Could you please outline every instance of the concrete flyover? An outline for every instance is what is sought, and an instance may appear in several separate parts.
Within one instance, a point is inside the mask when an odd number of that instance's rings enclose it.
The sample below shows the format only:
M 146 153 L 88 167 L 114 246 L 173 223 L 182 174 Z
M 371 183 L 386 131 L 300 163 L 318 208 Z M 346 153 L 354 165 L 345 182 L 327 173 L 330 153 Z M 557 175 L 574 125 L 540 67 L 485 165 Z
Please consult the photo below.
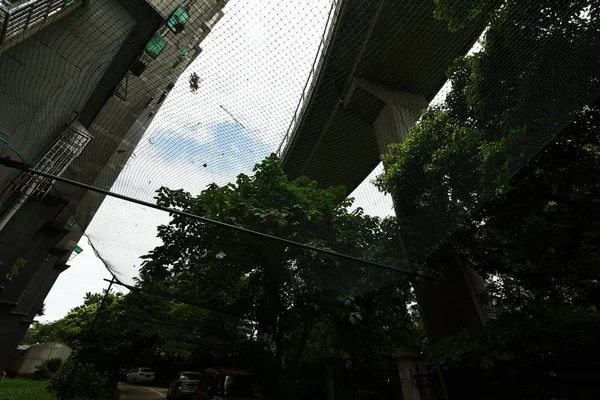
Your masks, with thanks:
M 466 54 L 483 30 L 484 21 L 476 21 L 458 33 L 449 32 L 446 23 L 433 18 L 434 1 L 394 0 L 347 0 L 341 2 L 335 14 L 331 36 L 325 44 L 325 51 L 316 70 L 316 77 L 306 96 L 307 100 L 299 113 L 282 152 L 284 169 L 290 178 L 305 175 L 317 181 L 323 187 L 342 185 L 350 192 L 358 186 L 376 166 L 389 143 L 403 141 L 408 129 L 418 118 L 421 112 L 446 82 L 446 71 L 456 57 Z
M 329 40 L 325 45 L 325 50 L 306 100 L 286 141 L 281 155 L 285 172 L 292 178 L 304 175 L 318 182 L 321 187 L 344 185 L 349 194 L 372 172 L 390 143 L 404 141 L 409 129 L 446 82 L 446 71 L 456 57 L 466 54 L 483 31 L 486 23 L 477 20 L 458 33 L 449 32 L 446 23 L 433 18 L 434 0 L 344 0 L 338 8 Z M 481 288 L 480 278 L 469 276 L 470 271 L 441 265 L 442 280 L 424 283 L 420 290 L 420 304 L 434 341 L 467 329 L 476 329 L 486 323 L 480 304 L 475 295 Z

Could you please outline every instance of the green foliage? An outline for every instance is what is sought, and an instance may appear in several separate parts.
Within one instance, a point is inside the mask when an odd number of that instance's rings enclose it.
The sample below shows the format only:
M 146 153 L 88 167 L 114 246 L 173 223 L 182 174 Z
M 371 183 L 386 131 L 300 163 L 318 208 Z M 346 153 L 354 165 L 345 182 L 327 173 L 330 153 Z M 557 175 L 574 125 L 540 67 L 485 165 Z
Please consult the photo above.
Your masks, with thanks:
M 392 145 L 384 159 L 386 170 L 379 180 L 380 189 L 392 194 L 401 220 L 400 225 L 414 259 L 426 257 L 486 200 L 506 192 L 509 179 L 565 126 L 571 118 L 598 94 L 589 90 L 600 78 L 600 64 L 594 55 L 600 50 L 598 41 L 594 39 L 599 27 L 598 4 L 592 0 L 580 0 L 568 2 L 556 1 L 507 2 L 495 11 L 485 38 L 482 51 L 459 60 L 449 72 L 452 88 L 443 107 L 428 111 L 421 122 L 412 129 L 412 133 L 405 143 Z M 492 1 L 477 1 L 464 3 L 473 13 Z M 440 0 L 437 9 L 461 8 Z M 463 10 L 456 16 L 466 20 L 470 14 Z
M 30 345 L 39 343 L 50 342 L 60 342 L 61 340 L 56 333 L 59 323 L 46 323 L 34 322 L 28 329 L 23 340 L 22 340 L 21 344 Z
M 388 153 L 382 157 L 386 168 L 385 172 L 378 180 L 379 188 L 393 195 L 398 220 L 406 242 L 406 246 L 413 258 L 418 258 L 430 253 L 439 240 L 448 236 L 457 223 L 471 214 L 478 204 L 484 194 L 481 185 L 485 175 L 484 158 L 480 151 L 484 143 L 484 136 L 477 128 L 457 126 L 448 112 L 435 109 L 425 113 L 420 124 L 416 125 L 405 142 L 390 145 Z M 435 211 L 434 217 L 430 218 L 430 211 Z
M 48 389 L 59 400 L 118 400 L 118 393 L 115 383 L 111 381 L 105 376 L 97 372 L 97 370 L 92 364 L 82 363 L 79 364 L 75 373 L 73 375 L 73 360 L 66 360 L 58 371 L 48 384 Z
M 479 398 L 493 399 L 568 398 L 594 398 L 598 390 L 594 385 L 596 372 L 600 366 L 598 356 L 600 352 L 597 339 L 600 334 L 600 315 L 595 308 L 584 309 L 569 306 L 565 307 L 539 307 L 534 318 L 529 315 L 516 313 L 494 322 L 487 328 L 475 333 L 468 333 L 451 338 L 437 346 L 437 352 L 444 366 L 447 377 L 454 378 L 461 373 L 467 375 L 471 383 L 468 394 L 477 393 Z M 461 392 L 461 388 L 452 388 L 454 392 Z
M 60 358 L 52 358 L 42 362 L 39 366 L 36 367 L 36 371 L 34 373 L 34 379 L 39 380 L 46 380 L 52 378 L 57 371 L 58 371 L 62 364 L 63 360 Z
M 457 397 L 474 396 L 481 398 L 588 398 L 595 390 L 584 383 L 594 380 L 588 372 L 598 370 L 597 358 L 600 348 L 596 342 L 600 285 L 599 257 L 600 197 L 600 110 L 597 103 L 600 66 L 596 55 L 599 51 L 600 5 L 596 0 L 550 1 L 505 1 L 500 8 L 491 1 L 469 1 L 460 3 L 438 0 L 436 15 L 448 21 L 452 30 L 462 27 L 473 17 L 488 16 L 490 21 L 482 51 L 456 61 L 448 74 L 453 86 L 443 106 L 428 111 L 403 144 L 392 145 L 383 159 L 386 169 L 378 181 L 380 188 L 393 196 L 399 226 L 411 260 L 422 269 L 435 270 L 440 262 L 467 266 L 477 271 L 486 281 L 484 300 L 493 307 L 498 318 L 479 332 L 467 332 L 449 339 L 438 348 L 453 390 Z M 467 380 L 470 392 L 463 391 Z
M 436 8 L 433 15 L 438 19 L 447 21 L 450 31 L 457 31 L 466 26 L 471 21 L 476 18 L 487 19 L 494 10 L 501 2 L 500 0 L 467 0 L 458 2 L 451 0 L 435 0 Z
M 407 342 L 407 326 L 412 322 L 406 314 L 407 288 L 405 284 L 393 284 L 401 279 L 398 275 L 293 246 L 269 239 L 174 215 L 170 224 L 158 227 L 158 237 L 164 242 L 145 256 L 138 285 L 143 288 L 184 297 L 213 309 L 225 310 L 243 317 L 246 321 L 191 307 L 174 305 L 153 307 L 152 302 L 142 302 L 146 315 L 154 313 L 156 318 L 186 326 L 186 331 L 202 337 L 220 341 L 223 353 L 242 351 L 239 346 L 226 348 L 225 344 L 255 334 L 274 348 L 274 365 L 294 369 L 301 360 L 331 356 L 366 358 L 373 351 L 388 352 L 396 339 Z M 235 183 L 222 186 L 213 184 L 196 196 L 181 190 L 161 188 L 156 197 L 158 204 L 282 238 L 402 267 L 397 258 L 396 226 L 393 220 L 383 220 L 368 216 L 360 209 L 349 211 L 353 200 L 347 199 L 344 188 L 319 189 L 316 182 L 304 178 L 290 180 L 284 175 L 279 158 L 273 155 L 256 165 L 252 175 L 240 174 Z M 378 291 L 379 287 L 392 285 L 391 289 Z M 393 319 L 388 311 L 392 309 L 398 312 Z
M 120 294 L 109 294 L 106 298 L 104 307 L 101 311 L 94 329 L 90 328 L 97 314 L 104 294 L 87 293 L 83 305 L 75 308 L 66 316 L 53 324 L 56 336 L 64 343 L 75 348 L 83 348 L 76 354 L 84 360 L 89 360 L 99 372 L 110 374 L 122 364 L 129 364 L 134 363 L 148 353 L 153 354 L 159 347 L 159 339 L 152 331 L 144 330 L 130 323 L 126 315 L 128 308 L 125 297 Z
M 11 282 L 17 275 L 20 269 L 25 266 L 26 262 L 23 258 L 18 258 L 11 266 L 7 266 L 7 265 L 1 262 L 0 261 L 0 266 L 4 267 L 8 267 L 8 271 L 5 275 L 3 280 L 5 284 L 6 283 Z
M 27 379 L 7 379 L 0 381 L 0 400 L 57 400 L 54 395 L 47 391 L 47 381 L 34 381 Z
M 27 332 L 24 342 L 31 344 L 41 342 L 53 341 L 66 344 L 75 349 L 73 356 L 82 362 L 81 376 L 74 385 L 74 389 L 82 399 L 109 398 L 106 391 L 116 385 L 115 375 L 121 365 L 130 365 L 141 361 L 144 357 L 153 356 L 162 344 L 159 338 L 152 330 L 144 329 L 131 323 L 127 316 L 129 306 L 126 297 L 120 294 L 109 294 L 99 315 L 99 310 L 104 294 L 87 293 L 81 306 L 74 308 L 63 319 L 47 324 L 34 323 Z M 52 379 L 52 390 L 60 399 L 65 398 L 68 375 L 72 365 L 70 361 L 62 366 Z M 103 397 L 82 397 L 89 389 L 94 396 L 105 396 Z M 43 376 L 47 372 L 44 364 L 38 373 Z M 98 316 L 95 328 L 91 329 L 94 319 Z M 93 382 L 85 383 L 88 375 Z M 52 377 L 52 371 L 49 364 L 48 371 Z

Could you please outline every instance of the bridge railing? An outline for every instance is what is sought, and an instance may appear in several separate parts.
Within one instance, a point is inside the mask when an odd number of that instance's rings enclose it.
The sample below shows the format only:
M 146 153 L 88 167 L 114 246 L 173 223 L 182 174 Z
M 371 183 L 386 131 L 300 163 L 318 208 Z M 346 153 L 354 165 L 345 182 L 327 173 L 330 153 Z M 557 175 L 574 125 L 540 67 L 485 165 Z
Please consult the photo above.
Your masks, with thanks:
M 313 84 L 323 64 L 335 25 L 337 21 L 343 0 L 332 0 L 331 6 L 319 45 L 310 71 L 301 95 L 282 141 L 279 146 L 277 152 L 278 156 L 282 157 L 284 151 L 292 136 L 292 133 L 297 125 L 306 104 L 312 93 L 314 86 Z
M 65 10 L 70 7 L 76 6 L 76 3 L 81 3 L 81 0 L 0 0 L 0 45 L 16 37 L 31 28 L 42 23 L 49 18 Z

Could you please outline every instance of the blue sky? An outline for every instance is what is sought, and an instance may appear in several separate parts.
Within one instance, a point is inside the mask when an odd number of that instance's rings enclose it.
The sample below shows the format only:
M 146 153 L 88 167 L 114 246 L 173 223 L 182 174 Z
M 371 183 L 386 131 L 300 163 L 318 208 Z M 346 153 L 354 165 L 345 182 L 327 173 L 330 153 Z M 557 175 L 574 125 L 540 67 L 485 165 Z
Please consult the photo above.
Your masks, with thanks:
M 235 174 L 252 168 L 254 164 L 262 159 L 265 154 L 269 154 L 272 150 L 266 143 L 257 139 L 257 135 L 250 132 L 243 126 L 235 122 L 220 122 L 207 126 L 202 124 L 186 125 L 179 130 L 169 129 L 158 130 L 150 139 L 157 149 L 155 156 L 176 168 L 183 164 L 189 164 L 209 170 L 217 170 L 221 173 L 228 173 Z M 201 137 L 205 131 L 209 132 L 209 138 Z M 186 136 L 181 136 L 181 130 L 186 130 Z M 250 156 L 256 154 L 256 159 Z
M 230 0 L 224 11 L 225 15 L 201 45 L 203 52 L 181 76 L 134 152 L 136 156 L 130 160 L 113 186 L 112 191 L 151 202 L 158 187 L 182 188 L 192 193 L 198 193 L 212 182 L 222 185 L 234 180 L 239 173 L 250 173 L 253 166 L 278 148 L 287 130 L 312 66 L 331 5 L 331 0 L 282 0 L 275 2 L 260 0 Z M 140 257 L 160 243 L 156 237 L 156 226 L 169 222 L 168 214 L 120 200 L 106 198 L 86 232 L 104 261 L 97 259 L 84 236 L 79 245 L 85 250 L 70 262 L 71 267 L 60 276 L 46 301 L 46 316 L 41 320 L 56 320 L 80 304 L 86 292 L 99 292 L 108 285 L 103 279 L 111 277 L 103 263 L 110 266 L 124 282 L 131 283 L 138 272 Z M 391 201 L 370 184 L 379 168 L 352 195 L 357 198 L 356 206 L 362 206 L 370 214 L 391 215 Z M 190 92 L 186 78 L 194 71 L 201 77 L 200 89 L 195 94 Z

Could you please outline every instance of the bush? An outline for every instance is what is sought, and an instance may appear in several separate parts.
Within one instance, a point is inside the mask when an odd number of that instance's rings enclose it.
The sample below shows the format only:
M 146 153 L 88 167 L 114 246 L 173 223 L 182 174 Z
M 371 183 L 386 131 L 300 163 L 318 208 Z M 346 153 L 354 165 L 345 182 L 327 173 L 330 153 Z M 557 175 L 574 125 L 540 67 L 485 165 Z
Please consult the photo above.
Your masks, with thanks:
M 44 381 L 33 381 L 29 379 L 16 379 L 6 378 L 0 382 L 0 400 L 56 400 L 56 397 L 49 393 L 46 388 L 48 384 Z
M 79 364 L 73 375 L 73 361 L 70 359 L 63 363 L 59 370 L 50 381 L 47 389 L 56 396 L 58 400 L 114 400 L 118 399 L 118 393 L 113 382 L 106 377 L 96 371 L 93 365 L 84 363 Z
M 34 373 L 34 379 L 39 380 L 46 380 L 52 378 L 60 368 L 62 364 L 63 360 L 57 357 L 55 358 L 51 358 L 46 360 L 36 367 L 36 371 Z

